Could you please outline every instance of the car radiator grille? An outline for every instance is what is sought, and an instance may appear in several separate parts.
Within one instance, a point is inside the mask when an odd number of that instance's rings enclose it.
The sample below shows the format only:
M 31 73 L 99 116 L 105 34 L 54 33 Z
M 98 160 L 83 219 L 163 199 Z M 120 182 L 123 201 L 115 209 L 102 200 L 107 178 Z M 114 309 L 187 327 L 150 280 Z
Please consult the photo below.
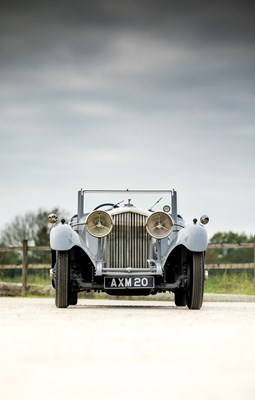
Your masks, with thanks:
M 151 258 L 152 250 L 152 240 L 145 227 L 146 216 L 137 213 L 127 212 L 113 215 L 113 220 L 114 224 L 111 233 L 107 236 L 106 247 L 106 269 L 115 269 L 126 270 L 128 271 L 147 268 L 147 260 Z

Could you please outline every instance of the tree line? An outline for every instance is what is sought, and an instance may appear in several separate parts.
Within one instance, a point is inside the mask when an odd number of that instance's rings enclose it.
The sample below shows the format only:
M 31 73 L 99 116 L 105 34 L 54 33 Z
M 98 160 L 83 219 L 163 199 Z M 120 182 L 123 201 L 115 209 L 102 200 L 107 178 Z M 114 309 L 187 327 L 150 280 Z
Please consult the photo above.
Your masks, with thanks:
M 0 233 L 0 247 L 6 247 L 13 246 L 15 247 L 22 246 L 24 240 L 28 240 L 30 246 L 49 246 L 49 236 L 52 225 L 48 221 L 48 215 L 53 212 L 61 217 L 66 219 L 67 212 L 58 208 L 55 208 L 49 211 L 44 209 L 40 209 L 35 212 L 29 212 L 23 215 L 18 215 L 9 223 L 4 226 Z M 22 264 L 22 253 L 18 251 L 16 252 L 0 252 L 0 263 L 5 264 Z M 29 252 L 28 257 L 30 263 L 50 263 L 50 252 L 32 251 L 34 252 Z

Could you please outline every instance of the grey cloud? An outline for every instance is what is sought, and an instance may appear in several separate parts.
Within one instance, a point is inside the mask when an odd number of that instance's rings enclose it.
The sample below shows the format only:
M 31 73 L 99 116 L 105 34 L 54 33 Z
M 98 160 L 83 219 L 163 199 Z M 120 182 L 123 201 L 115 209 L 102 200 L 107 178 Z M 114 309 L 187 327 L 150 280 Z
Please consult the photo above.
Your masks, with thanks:
M 198 186 L 200 200 L 212 201 L 212 209 L 218 200 L 211 188 L 227 191 L 226 186 L 243 185 L 249 193 L 254 169 L 254 75 L 255 65 L 253 9 L 253 2 L 230 1 L 226 2 L 145 0 L 139 1 L 67 1 L 55 2 L 5 2 L 0 15 L 0 67 L 0 108 L 1 170 L 7 171 L 1 179 L 7 187 L 27 188 L 22 194 L 23 204 L 28 201 L 36 181 L 43 192 L 42 201 L 48 204 L 51 196 L 65 198 L 67 190 L 75 189 L 85 182 L 92 187 L 96 184 L 121 186 L 124 181 L 126 186 L 160 184 L 167 182 L 195 195 Z M 234 188 L 225 195 L 227 200 L 236 193 Z M 47 186 L 52 180 L 56 183 L 57 188 Z M 205 185 L 201 191 L 201 181 Z
M 217 43 L 239 43 L 240 41 L 253 44 L 254 32 L 253 16 L 254 6 L 252 1 L 216 1 L 212 2 L 202 1 L 186 1 L 146 0 L 106 1 L 102 0 L 86 1 L 61 1 L 36 3 L 28 1 L 5 3 L 1 11 L 2 41 L 8 44 L 8 38 L 12 45 L 16 45 L 16 50 L 20 41 L 24 38 L 23 46 L 27 45 L 35 50 L 40 46 L 49 48 L 55 43 L 60 42 L 73 45 L 76 50 L 82 50 L 87 41 L 86 33 L 98 31 L 100 42 L 105 43 L 107 32 L 112 31 L 118 32 L 127 28 L 135 32 L 146 32 L 148 38 L 157 36 L 175 41 L 183 40 L 189 43 L 193 40 L 200 44 L 206 41 L 210 44 Z M 79 35 L 81 31 L 85 33 L 83 37 L 83 43 L 77 42 L 75 47 L 75 35 Z M 90 37 L 91 46 L 90 51 L 94 49 L 92 37 Z M 52 39 L 45 43 L 48 39 Z

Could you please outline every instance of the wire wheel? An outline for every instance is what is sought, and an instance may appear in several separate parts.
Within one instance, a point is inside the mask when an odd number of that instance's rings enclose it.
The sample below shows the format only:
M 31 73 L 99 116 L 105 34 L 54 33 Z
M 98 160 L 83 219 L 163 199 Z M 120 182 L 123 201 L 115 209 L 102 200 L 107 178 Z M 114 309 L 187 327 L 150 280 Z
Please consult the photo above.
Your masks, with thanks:
M 69 304 L 69 279 L 70 281 L 69 275 L 68 252 L 66 251 L 60 251 L 57 253 L 56 272 L 56 282 L 55 303 L 57 308 L 67 308 Z
M 191 252 L 191 258 L 190 263 L 188 267 L 188 280 L 186 300 L 187 300 L 187 305 L 189 309 L 200 309 L 202 305 L 203 301 L 204 289 L 204 252 Z

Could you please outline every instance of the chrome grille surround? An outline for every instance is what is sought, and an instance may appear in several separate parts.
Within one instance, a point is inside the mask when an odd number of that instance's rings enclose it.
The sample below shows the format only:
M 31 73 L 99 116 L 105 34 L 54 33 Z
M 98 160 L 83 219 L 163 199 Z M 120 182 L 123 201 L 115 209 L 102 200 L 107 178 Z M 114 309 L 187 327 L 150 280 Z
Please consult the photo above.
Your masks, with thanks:
M 147 215 L 141 213 L 136 210 L 131 210 L 129 207 L 127 211 L 112 214 L 113 222 L 113 228 L 110 234 L 106 237 L 105 244 L 105 265 L 103 269 L 104 273 L 140 273 L 146 272 L 151 273 L 155 272 L 155 268 L 148 266 L 148 260 L 152 258 L 153 248 L 153 240 L 147 232 L 145 226 Z

